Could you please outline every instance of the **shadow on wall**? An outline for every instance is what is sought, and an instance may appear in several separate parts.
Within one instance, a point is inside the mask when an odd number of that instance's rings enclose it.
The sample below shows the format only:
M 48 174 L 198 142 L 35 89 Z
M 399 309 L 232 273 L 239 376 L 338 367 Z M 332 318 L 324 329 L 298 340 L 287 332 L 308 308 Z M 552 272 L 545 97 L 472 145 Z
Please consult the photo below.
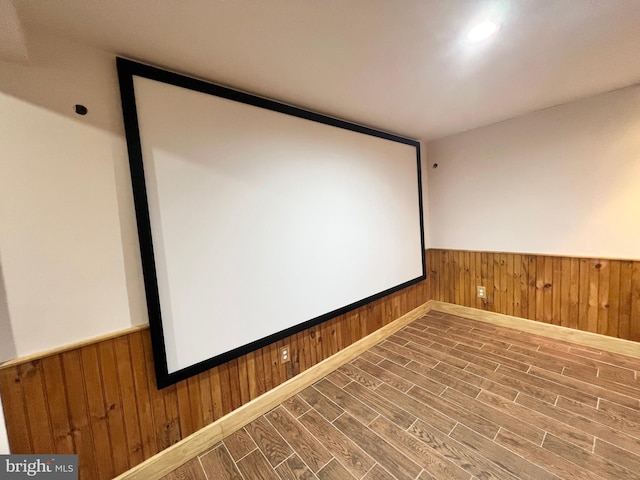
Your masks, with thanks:
M 0 363 L 16 357 L 17 355 L 14 337 L 9 315 L 8 304 L 1 260 L 0 258 L 0 339 Z
M 110 324 L 95 323 L 94 334 L 98 335 L 134 324 L 144 323 L 148 320 L 140 262 L 140 256 L 119 93 L 115 56 L 46 31 L 28 31 L 28 58 L 17 62 L 0 56 L 0 96 L 22 101 L 14 105 L 27 117 L 31 136 L 40 131 L 56 132 L 57 138 L 52 138 L 45 163 L 58 166 L 52 177 L 44 180 L 47 190 L 58 200 L 44 206 L 42 211 L 26 206 L 31 216 L 43 215 L 51 221 L 67 225 L 68 231 L 83 231 L 83 219 L 72 215 L 68 210 L 60 208 L 60 204 L 68 203 L 78 206 L 73 215 L 82 215 L 83 211 L 93 208 L 99 221 L 93 222 L 108 232 L 119 232 L 121 245 L 114 245 L 112 237 L 104 238 L 96 231 L 93 240 L 83 242 L 82 253 L 94 249 L 94 259 L 103 254 L 106 247 L 112 255 L 111 263 L 124 263 L 126 292 L 130 310 Z M 5 175 L 18 177 L 43 160 L 17 140 L 6 138 L 9 146 L 26 156 L 30 163 L 21 165 L 17 172 L 10 171 Z M 120 280 L 109 278 L 113 285 L 107 306 L 120 301 Z M 69 255 L 81 265 L 83 254 L 72 250 L 76 238 L 65 238 L 61 233 L 60 238 L 68 241 Z M 13 275 L 7 265 L 3 274 L 14 298 Z M 69 290 L 68 296 L 73 299 L 77 293 L 92 287 L 90 282 Z M 14 325 L 18 351 L 22 348 L 21 329 Z M 74 109 L 76 103 L 89 109 L 86 115 L 78 115 Z M 77 178 L 77 188 L 63 188 L 74 174 Z M 0 342 L 0 361 L 6 358 L 4 336 Z M 19 321 L 21 311 L 15 310 L 11 318 L 14 323 Z M 3 252 L 6 260 L 13 254 L 3 245 Z M 92 271 L 92 266 L 79 267 L 82 273 Z M 4 328 L 5 319 L 0 317 L 0 327 Z M 30 188 L 39 188 L 30 184 L 36 180 L 29 178 Z M 60 303 L 70 307 L 72 301 Z M 43 221 L 42 229 L 51 224 Z M 105 298 L 99 293 L 94 291 L 98 298 Z M 111 166 L 114 176 L 108 175 Z M 49 279 L 57 273 L 48 273 Z M 52 267 L 47 272 L 57 272 Z M 114 210 L 118 216 L 114 222 Z

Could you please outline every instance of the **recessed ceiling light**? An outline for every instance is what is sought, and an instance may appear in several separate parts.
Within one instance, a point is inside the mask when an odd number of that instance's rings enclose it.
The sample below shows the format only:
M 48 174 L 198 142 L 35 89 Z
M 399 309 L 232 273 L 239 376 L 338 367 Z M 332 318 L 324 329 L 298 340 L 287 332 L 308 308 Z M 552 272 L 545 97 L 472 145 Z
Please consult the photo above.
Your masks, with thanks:
M 489 38 L 495 34 L 500 28 L 498 24 L 488 21 L 479 24 L 472 28 L 467 35 L 468 41 L 476 43 L 481 42 Z

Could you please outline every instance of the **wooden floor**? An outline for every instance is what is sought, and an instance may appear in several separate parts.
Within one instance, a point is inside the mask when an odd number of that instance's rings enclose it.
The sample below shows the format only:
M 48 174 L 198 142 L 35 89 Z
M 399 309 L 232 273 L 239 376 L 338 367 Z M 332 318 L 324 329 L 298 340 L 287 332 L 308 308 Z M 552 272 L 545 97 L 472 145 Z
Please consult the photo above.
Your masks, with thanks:
M 640 479 L 640 360 L 432 311 L 218 444 L 165 477 L 165 480 L 342 479 L 388 480 L 467 479 Z

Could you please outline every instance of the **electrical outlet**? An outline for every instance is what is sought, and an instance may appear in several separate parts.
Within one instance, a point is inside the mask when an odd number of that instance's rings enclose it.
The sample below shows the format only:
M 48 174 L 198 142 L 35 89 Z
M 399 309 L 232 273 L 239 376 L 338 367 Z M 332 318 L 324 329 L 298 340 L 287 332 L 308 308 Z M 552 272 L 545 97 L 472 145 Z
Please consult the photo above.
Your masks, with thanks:
M 486 298 L 486 290 L 485 286 L 477 286 L 477 297 L 480 298 Z
M 280 362 L 282 363 L 286 363 L 290 361 L 290 355 L 289 346 L 287 345 L 285 346 L 280 348 Z

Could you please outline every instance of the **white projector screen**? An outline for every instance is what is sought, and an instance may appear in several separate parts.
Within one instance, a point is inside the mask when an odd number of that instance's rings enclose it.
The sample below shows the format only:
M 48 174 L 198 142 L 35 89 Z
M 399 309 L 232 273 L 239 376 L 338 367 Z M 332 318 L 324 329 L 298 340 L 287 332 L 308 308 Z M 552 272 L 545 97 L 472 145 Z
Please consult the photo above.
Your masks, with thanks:
M 164 387 L 409 285 L 425 278 L 419 151 L 419 143 L 413 141 L 119 58 L 118 66 L 158 386 Z

